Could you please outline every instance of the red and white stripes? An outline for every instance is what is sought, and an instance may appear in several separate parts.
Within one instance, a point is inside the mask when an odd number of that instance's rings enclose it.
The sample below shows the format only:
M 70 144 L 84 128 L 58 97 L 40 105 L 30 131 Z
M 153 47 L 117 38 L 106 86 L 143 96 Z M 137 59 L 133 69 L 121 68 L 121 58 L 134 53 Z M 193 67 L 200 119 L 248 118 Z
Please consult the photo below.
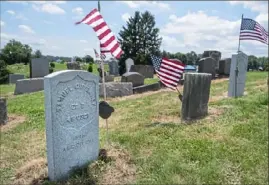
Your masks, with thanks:
M 123 52 L 116 38 L 113 33 L 108 26 L 100 13 L 97 9 L 94 9 L 84 18 L 80 21 L 75 24 L 78 24 L 83 23 L 91 26 L 96 33 L 100 41 L 100 47 L 101 53 L 105 53 L 110 52 L 115 58 L 119 58 Z

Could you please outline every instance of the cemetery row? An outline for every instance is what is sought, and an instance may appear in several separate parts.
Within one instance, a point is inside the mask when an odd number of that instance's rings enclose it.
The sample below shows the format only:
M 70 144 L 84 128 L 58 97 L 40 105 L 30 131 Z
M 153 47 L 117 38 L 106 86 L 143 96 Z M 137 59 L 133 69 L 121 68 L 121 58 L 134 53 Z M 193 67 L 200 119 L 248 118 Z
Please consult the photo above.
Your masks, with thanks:
M 47 144 L 48 174 L 50 180 L 57 180 L 66 179 L 74 169 L 82 167 L 90 161 L 94 161 L 98 158 L 99 150 L 99 116 L 103 108 L 100 109 L 99 97 L 99 93 L 101 89 L 99 84 L 100 78 L 92 73 L 80 70 L 67 70 L 55 72 L 47 75 L 45 69 L 44 65 L 48 66 L 48 62 L 43 59 L 34 59 L 31 64 L 32 70 L 32 77 L 39 77 L 25 80 L 18 80 L 15 84 L 25 81 L 29 84 L 28 89 L 35 83 L 45 82 L 38 87 L 44 87 L 45 101 L 46 140 Z M 186 121 L 200 118 L 208 115 L 208 101 L 209 99 L 212 74 L 208 73 L 185 73 L 184 89 L 182 101 L 181 118 Z M 234 89 L 236 83 L 238 87 L 237 95 L 242 95 L 244 90 L 246 70 L 248 59 L 244 53 L 240 53 L 232 56 L 232 63 L 230 71 L 229 95 L 234 96 Z M 133 81 L 131 82 L 122 82 L 118 84 L 124 84 L 123 87 L 115 87 L 114 82 L 110 82 L 114 85 L 112 91 L 119 91 L 120 88 L 125 89 L 131 89 L 133 85 L 139 87 L 143 86 L 144 76 L 136 72 L 128 72 L 122 76 L 123 81 Z M 238 59 L 239 67 L 239 77 L 237 82 L 234 81 L 236 62 Z M 1 119 L 6 118 L 8 115 L 0 115 Z M 7 102 L 0 100 L 1 104 L 5 104 Z M 45 78 L 40 78 L 40 75 L 46 75 Z M 108 90 L 110 83 L 107 84 Z M 6 111 L 0 111 L 6 113 Z

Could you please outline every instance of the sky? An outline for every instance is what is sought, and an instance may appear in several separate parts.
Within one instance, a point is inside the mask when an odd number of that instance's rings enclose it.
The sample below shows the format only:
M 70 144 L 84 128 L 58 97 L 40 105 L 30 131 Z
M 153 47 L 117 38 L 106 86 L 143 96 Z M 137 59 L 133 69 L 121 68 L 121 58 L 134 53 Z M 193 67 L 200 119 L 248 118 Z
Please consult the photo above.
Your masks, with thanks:
M 113 33 L 117 36 L 119 32 L 126 23 L 129 17 L 134 15 L 135 11 L 149 11 L 155 16 L 156 25 L 160 30 L 160 35 L 163 39 L 161 49 L 173 53 L 177 52 L 186 53 L 192 51 L 200 54 L 207 50 L 219 50 L 222 54 L 222 58 L 226 58 L 237 52 L 238 47 L 241 18 L 243 13 L 245 18 L 250 18 L 256 20 L 268 31 L 268 1 L 101 1 L 101 13 Z M 1 49 L 11 39 L 19 40 L 24 44 L 29 44 L 33 50 L 39 49 L 45 55 L 64 56 L 68 57 L 77 56 L 84 56 L 88 54 L 94 57 L 94 48 L 99 52 L 99 44 L 98 39 L 94 31 L 89 25 L 83 24 L 75 25 L 74 23 L 81 20 L 92 10 L 97 7 L 97 1 L 1 1 Z M 241 41 L 240 49 L 248 55 L 264 56 L 268 56 L 268 45 L 255 41 Z

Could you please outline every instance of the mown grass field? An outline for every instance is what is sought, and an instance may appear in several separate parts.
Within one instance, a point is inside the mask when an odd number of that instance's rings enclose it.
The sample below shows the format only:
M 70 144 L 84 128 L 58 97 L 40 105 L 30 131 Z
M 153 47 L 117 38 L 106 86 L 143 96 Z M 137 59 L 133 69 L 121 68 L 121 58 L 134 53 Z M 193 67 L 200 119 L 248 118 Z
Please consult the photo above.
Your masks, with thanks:
M 117 163 L 120 158 L 127 158 L 122 155 L 114 162 L 104 164 L 100 162 L 96 171 L 78 173 L 67 182 L 71 184 L 90 184 L 94 178 L 98 183 L 155 184 L 268 184 L 268 89 L 267 82 L 268 74 L 264 72 L 248 72 L 245 91 L 246 95 L 237 99 L 227 98 L 228 79 L 212 80 L 209 105 L 209 116 L 190 125 L 181 122 L 180 117 L 181 102 L 177 99 L 177 92 L 162 90 L 158 92 L 141 94 L 107 100 L 116 110 L 109 119 L 109 137 L 111 143 L 125 151 L 129 156 L 127 162 Z M 36 167 L 33 171 L 24 170 L 24 176 L 20 176 L 17 170 L 26 166 L 34 160 L 46 160 L 45 128 L 44 113 L 44 97 L 43 92 L 8 97 L 8 111 L 10 115 L 24 116 L 26 120 L 15 127 L 5 130 L 1 129 L 1 184 L 10 184 L 16 182 L 28 182 L 29 178 L 39 174 L 40 168 Z M 100 117 L 100 140 L 101 148 L 108 148 L 105 144 L 105 122 Z M 1 93 L 8 93 L 13 86 L 1 86 Z M 54 184 L 45 180 L 44 184 Z

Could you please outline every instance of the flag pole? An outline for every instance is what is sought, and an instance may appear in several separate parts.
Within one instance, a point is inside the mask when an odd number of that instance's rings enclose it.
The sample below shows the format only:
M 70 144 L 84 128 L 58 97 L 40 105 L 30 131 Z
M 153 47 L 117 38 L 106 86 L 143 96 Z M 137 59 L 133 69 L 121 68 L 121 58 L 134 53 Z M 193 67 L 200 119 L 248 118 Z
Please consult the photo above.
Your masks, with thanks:
M 238 61 L 239 55 L 238 57 L 240 50 L 240 35 L 242 24 L 243 18 L 243 14 L 242 14 L 240 27 L 239 38 L 238 50 L 237 53 L 236 62 L 235 77 L 235 91 L 234 89 L 235 94 L 235 98 L 237 98 L 237 85 L 238 71 L 239 73 L 238 68 Z
M 105 102 L 106 100 L 106 92 L 105 81 L 105 77 L 104 73 L 105 75 L 104 68 L 104 60 L 101 53 L 101 43 L 100 46 L 100 56 L 101 62 L 102 78 L 103 89 L 104 97 Z M 108 135 L 108 121 L 109 120 L 105 119 L 106 125 L 106 144 L 110 143 L 109 142 Z M 100 0 L 98 0 L 98 11 L 101 12 Z

